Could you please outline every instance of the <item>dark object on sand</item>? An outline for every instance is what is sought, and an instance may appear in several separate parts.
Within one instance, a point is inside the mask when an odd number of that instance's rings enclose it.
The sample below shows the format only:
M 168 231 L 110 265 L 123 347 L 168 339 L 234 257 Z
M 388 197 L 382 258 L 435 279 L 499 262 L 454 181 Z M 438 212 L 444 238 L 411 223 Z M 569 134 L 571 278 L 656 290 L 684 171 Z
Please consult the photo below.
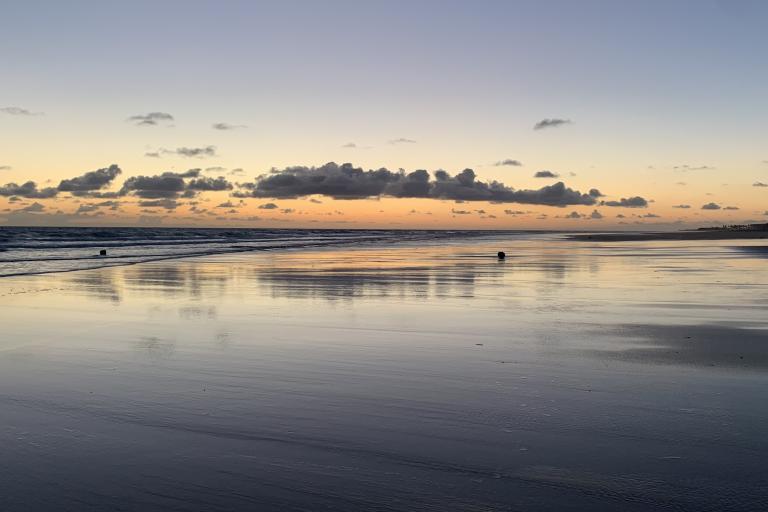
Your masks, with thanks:
M 499 251 L 497 254 L 499 260 L 504 260 L 506 256 L 504 251 Z
M 107 255 L 107 251 L 106 249 L 102 249 L 99 251 L 99 255 L 101 256 L 105 256 Z

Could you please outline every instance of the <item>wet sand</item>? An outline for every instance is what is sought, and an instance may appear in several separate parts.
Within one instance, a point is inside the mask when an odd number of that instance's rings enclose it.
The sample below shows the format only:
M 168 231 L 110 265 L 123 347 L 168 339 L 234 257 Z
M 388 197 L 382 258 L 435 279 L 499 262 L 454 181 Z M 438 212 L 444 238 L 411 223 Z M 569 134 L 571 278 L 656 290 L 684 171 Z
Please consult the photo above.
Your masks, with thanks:
M 759 511 L 768 509 L 768 474 L 764 471 L 768 445 L 763 429 L 768 422 L 768 262 L 762 252 L 736 249 L 731 242 L 676 242 L 586 243 L 545 236 L 375 248 L 223 255 L 74 272 L 0 278 L 0 414 L 0 490 L 4 510 L 125 510 L 148 511 L 302 510 L 697 511 Z M 495 259 L 498 249 L 507 253 L 505 262 Z

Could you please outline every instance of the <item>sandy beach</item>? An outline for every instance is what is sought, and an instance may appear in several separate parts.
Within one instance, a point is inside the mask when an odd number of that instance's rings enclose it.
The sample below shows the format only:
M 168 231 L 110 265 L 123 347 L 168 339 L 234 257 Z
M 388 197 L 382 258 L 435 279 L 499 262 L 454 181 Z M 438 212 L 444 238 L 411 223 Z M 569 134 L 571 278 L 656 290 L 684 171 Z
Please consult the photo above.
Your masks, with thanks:
M 226 254 L 63 273 L 0 278 L 3 333 L 0 349 L 0 405 L 2 409 L 0 489 L 4 510 L 347 510 L 756 511 L 768 508 L 768 478 L 763 470 L 768 443 L 762 430 L 768 418 L 767 260 L 758 252 L 734 248 L 731 242 L 685 242 L 586 243 L 541 235 L 378 247 Z M 508 253 L 505 262 L 494 257 L 499 248 Z

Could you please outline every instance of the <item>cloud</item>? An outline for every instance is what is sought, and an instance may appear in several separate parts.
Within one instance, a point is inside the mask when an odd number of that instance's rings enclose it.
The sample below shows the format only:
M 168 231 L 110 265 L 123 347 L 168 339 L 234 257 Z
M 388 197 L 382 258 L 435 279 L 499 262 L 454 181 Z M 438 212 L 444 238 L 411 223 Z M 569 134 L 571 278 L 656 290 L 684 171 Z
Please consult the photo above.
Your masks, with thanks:
M 720 210 L 721 206 L 713 202 L 711 202 L 706 204 L 702 205 L 701 209 L 704 210 Z
M 146 157 L 153 158 L 160 158 L 160 152 L 154 151 L 156 152 L 145 152 L 144 156 Z
M 0 112 L 10 115 L 17 116 L 38 116 L 44 114 L 40 112 L 33 112 L 24 108 L 10 106 L 12 107 L 4 107 L 0 108 Z
M 726 210 L 738 210 L 741 208 L 734 206 L 727 206 L 722 209 Z
M 40 203 L 36 202 L 32 203 L 32 204 L 17 210 L 15 211 L 22 212 L 29 212 L 33 213 L 40 212 L 44 211 L 46 209 L 45 206 Z
M 356 143 L 352 142 L 350 142 L 340 146 L 343 148 L 356 148 L 358 147 Z
M 234 125 L 226 123 L 215 123 L 211 125 L 213 129 L 223 131 L 240 129 L 247 128 L 247 126 L 245 125 Z
M 559 174 L 553 172 L 548 170 L 543 170 L 535 173 L 534 176 L 536 178 L 558 178 Z
M 143 115 L 135 115 L 128 118 L 127 121 L 132 122 L 138 126 L 154 126 L 164 122 L 170 122 L 174 121 L 174 117 L 170 114 L 162 112 L 151 112 Z
M 112 163 L 109 167 L 87 172 L 80 176 L 73 178 L 62 180 L 57 187 L 60 192 L 69 192 L 73 195 L 78 196 L 85 196 L 95 191 L 109 187 L 113 180 L 122 173 L 121 169 L 116 165 Z
M 572 212 L 564 216 L 563 218 L 570 219 L 579 219 L 585 216 L 575 211 L 572 211 Z
M 554 128 L 559 127 L 566 124 L 570 124 L 572 122 L 568 119 L 552 118 L 545 118 L 534 125 L 533 130 L 540 130 L 550 128 Z
M 678 204 L 680 205 L 676 205 L 672 206 L 672 208 L 683 209 L 690 209 L 691 207 L 690 205 L 686 204 Z
M 768 184 L 761 182 L 756 182 L 752 184 L 754 185 L 752 186 L 757 187 L 768 187 Z
M 271 203 L 266 203 L 258 206 L 258 209 L 263 209 L 267 210 L 272 209 L 276 209 L 280 207 L 274 203 L 269 202 Z
M 241 175 L 245 174 L 245 171 L 241 168 L 233 168 L 235 169 L 231 169 L 228 173 L 230 175 Z
M 76 215 L 78 214 L 87 213 L 100 210 L 103 207 L 109 207 L 110 210 L 118 210 L 120 205 L 117 201 L 104 201 L 97 203 L 86 203 L 80 204 L 78 208 L 75 213 Z
M 495 166 L 520 166 L 524 165 L 519 161 L 514 159 L 503 159 L 505 160 L 498 161 L 493 165 Z
M 660 216 L 656 214 L 650 213 L 648 213 L 646 214 L 638 216 L 641 218 L 660 218 Z
M 595 198 L 604 197 L 604 193 L 603 195 L 598 189 L 594 188 L 590 189 L 588 194 L 593 197 Z
M 37 199 L 38 198 L 42 199 L 55 197 L 58 193 L 58 189 L 53 187 L 38 189 L 36 183 L 32 181 L 28 181 L 19 186 L 15 183 L 10 183 L 0 186 L 0 196 L 17 196 L 31 199 L 33 198 Z
M 181 156 L 193 158 L 200 158 L 211 157 L 216 156 L 216 150 L 215 146 L 209 146 L 202 147 L 192 147 L 194 148 L 183 147 L 177 148 L 174 152 Z
M 590 218 L 598 220 L 603 218 L 604 217 L 599 211 L 595 210 L 590 214 Z
M 0 165 L 0 171 L 11 170 L 12 168 L 11 166 L 7 165 Z
M 174 198 L 178 197 L 187 190 L 187 184 L 184 179 L 191 178 L 198 178 L 200 171 L 199 169 L 192 169 L 183 173 L 165 172 L 159 175 L 149 176 L 137 176 L 128 178 L 124 183 L 119 193 L 121 195 L 132 194 L 142 198 L 150 199 Z
M 398 139 L 393 139 L 388 141 L 389 143 L 394 145 L 397 144 L 415 144 L 416 142 L 415 140 L 406 138 L 396 138 Z
M 202 177 L 191 180 L 187 185 L 187 190 L 200 191 L 223 191 L 232 189 L 233 185 L 220 175 L 218 178 Z
M 505 209 L 504 212 L 506 215 L 510 215 L 514 216 L 519 215 L 523 215 L 531 212 L 528 212 L 519 210 L 515 210 Z
M 177 208 L 180 204 L 175 199 L 165 198 L 167 199 L 146 200 L 137 202 L 139 206 L 147 208 L 160 207 L 170 210 Z
M 238 206 L 239 205 L 234 204 L 230 201 L 226 201 L 226 202 L 218 204 L 216 207 L 217 208 L 234 208 Z
M 471 215 L 472 213 L 471 211 L 465 210 L 461 210 L 451 209 L 451 213 L 455 215 Z
M 596 203 L 595 196 L 570 189 L 560 182 L 534 190 L 516 190 L 497 181 L 487 182 L 477 181 L 473 169 L 466 169 L 454 176 L 443 170 L 436 171 L 432 180 L 427 170 L 418 170 L 408 173 L 402 170 L 395 172 L 384 168 L 366 171 L 348 164 L 339 165 L 332 162 L 319 167 L 291 167 L 280 170 L 274 169 L 269 173 L 258 177 L 255 182 L 238 185 L 245 190 L 234 193 L 235 197 L 258 197 L 283 199 L 317 195 L 322 195 L 338 199 L 359 199 L 385 197 L 408 198 L 427 198 L 460 201 L 486 201 L 500 203 L 540 204 L 554 206 L 562 206 L 578 204 L 591 205 Z
M 648 201 L 642 197 L 638 196 L 633 196 L 635 197 L 622 198 L 618 201 L 602 201 L 600 204 L 603 206 L 615 207 L 636 208 L 644 208 L 648 206 Z
M 318 204 L 322 204 L 323 203 L 322 201 L 315 198 L 311 198 L 308 200 L 312 203 Z
M 673 166 L 673 169 L 681 171 L 687 171 L 708 170 L 712 170 L 716 168 L 711 166 L 705 165 L 696 166 L 684 165 L 680 165 L 678 166 Z

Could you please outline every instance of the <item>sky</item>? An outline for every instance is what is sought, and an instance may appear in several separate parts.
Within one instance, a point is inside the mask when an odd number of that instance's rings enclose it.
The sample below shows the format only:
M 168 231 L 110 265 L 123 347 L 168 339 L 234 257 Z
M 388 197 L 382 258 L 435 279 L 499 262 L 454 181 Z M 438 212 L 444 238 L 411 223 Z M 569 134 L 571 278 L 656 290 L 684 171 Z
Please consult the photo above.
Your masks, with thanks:
M 650 1 L 263 1 L 2 2 L 0 47 L 0 225 L 114 225 L 486 229 L 665 229 L 768 221 L 768 30 L 768 2 L 746 0 Z

